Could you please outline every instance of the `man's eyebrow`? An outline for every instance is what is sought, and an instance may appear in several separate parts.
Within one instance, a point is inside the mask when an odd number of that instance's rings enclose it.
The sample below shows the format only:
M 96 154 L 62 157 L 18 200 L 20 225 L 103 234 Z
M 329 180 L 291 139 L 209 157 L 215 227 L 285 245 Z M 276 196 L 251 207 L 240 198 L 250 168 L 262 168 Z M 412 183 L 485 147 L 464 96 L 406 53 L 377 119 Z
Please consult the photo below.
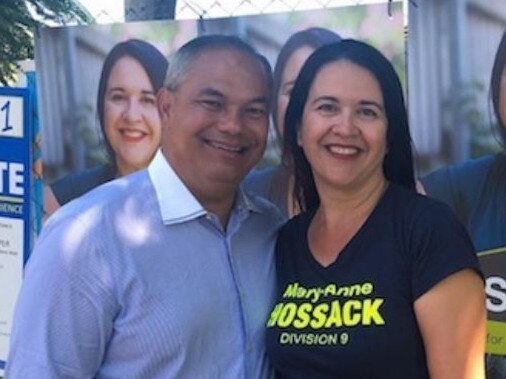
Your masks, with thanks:
M 202 96 L 212 96 L 216 97 L 225 98 L 225 96 L 223 93 L 216 89 L 211 87 L 207 87 L 200 91 L 199 90 L 199 95 Z
M 211 87 L 207 87 L 199 91 L 199 96 L 209 96 L 218 97 L 222 99 L 225 99 L 226 97 L 222 92 L 216 89 Z M 259 96 L 248 101 L 249 104 L 254 103 L 269 104 L 269 100 L 268 96 Z
M 248 103 L 256 103 L 269 104 L 269 100 L 267 96 L 262 96 L 260 97 L 254 98 Z

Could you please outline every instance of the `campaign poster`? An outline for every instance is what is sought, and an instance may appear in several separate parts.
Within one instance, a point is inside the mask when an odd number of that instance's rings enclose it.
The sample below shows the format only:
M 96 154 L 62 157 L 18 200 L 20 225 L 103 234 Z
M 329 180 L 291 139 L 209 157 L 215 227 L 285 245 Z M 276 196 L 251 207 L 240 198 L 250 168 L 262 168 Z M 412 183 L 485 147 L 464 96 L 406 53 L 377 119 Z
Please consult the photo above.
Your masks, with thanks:
M 117 43 L 131 39 L 140 39 L 153 45 L 170 61 L 171 54 L 190 39 L 203 34 L 228 34 L 237 35 L 249 43 L 269 60 L 273 68 L 280 49 L 289 37 L 295 32 L 313 27 L 325 28 L 344 38 L 354 38 L 366 41 L 381 50 L 393 63 L 404 85 L 406 80 L 403 11 L 401 2 L 394 2 L 389 9 L 386 3 L 327 8 L 321 9 L 213 19 L 135 22 L 129 23 L 41 29 L 36 42 L 36 60 L 40 99 L 39 103 L 42 140 L 42 154 L 46 187 L 53 190 L 58 179 L 93 168 L 106 167 L 108 156 L 100 123 L 97 114 L 97 89 L 104 59 Z M 280 163 L 280 150 L 276 135 L 272 129 L 265 155 L 258 168 Z M 55 197 L 47 198 L 46 204 L 54 203 Z M 60 206 L 69 199 L 56 199 Z M 54 211 L 48 205 L 46 209 L 48 215 Z
M 504 154 L 506 143 L 506 111 L 504 78 L 506 14 L 506 2 L 499 0 L 477 0 L 470 6 L 464 2 L 445 2 L 429 0 L 419 2 L 409 7 L 408 50 L 408 82 L 410 123 L 417 155 L 418 176 L 426 194 L 449 204 L 468 231 L 476 249 L 485 280 L 488 316 L 487 339 L 487 352 L 496 355 L 506 355 L 506 162 Z
M 30 211 L 31 167 L 31 124 L 30 97 L 28 89 L 8 88 L 0 88 L 0 374 L 4 368 L 8 353 L 15 302 L 22 282 L 23 272 L 23 266 L 29 254 L 31 235 Z

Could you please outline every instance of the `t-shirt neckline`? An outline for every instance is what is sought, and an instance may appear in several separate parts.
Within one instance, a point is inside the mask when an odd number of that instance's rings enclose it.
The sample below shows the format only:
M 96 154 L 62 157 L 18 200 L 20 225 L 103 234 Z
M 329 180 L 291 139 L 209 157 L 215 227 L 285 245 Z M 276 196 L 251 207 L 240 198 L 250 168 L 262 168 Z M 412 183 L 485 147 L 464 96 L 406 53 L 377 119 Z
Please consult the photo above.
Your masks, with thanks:
M 310 248 L 308 238 L 309 226 L 318 208 L 316 207 L 307 212 L 306 216 L 300 224 L 300 232 L 303 239 L 302 243 L 304 258 L 312 268 L 326 272 L 330 272 L 335 270 L 346 264 L 353 255 L 353 250 L 358 251 L 360 245 L 366 241 L 366 237 L 365 236 L 374 220 L 382 210 L 395 185 L 392 183 L 388 183 L 388 186 L 377 202 L 371 213 L 359 229 L 343 248 L 335 260 L 327 266 L 322 265 L 314 256 Z

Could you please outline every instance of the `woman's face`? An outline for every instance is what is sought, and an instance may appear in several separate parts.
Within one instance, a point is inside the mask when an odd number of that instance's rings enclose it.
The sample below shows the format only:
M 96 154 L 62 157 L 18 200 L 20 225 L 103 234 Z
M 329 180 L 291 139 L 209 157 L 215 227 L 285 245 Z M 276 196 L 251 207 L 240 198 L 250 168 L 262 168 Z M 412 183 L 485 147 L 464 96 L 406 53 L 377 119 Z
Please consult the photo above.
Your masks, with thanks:
M 370 72 L 359 66 L 344 59 L 325 65 L 316 76 L 311 86 L 305 106 L 300 130 L 298 136 L 298 143 L 302 148 L 312 168 L 316 184 L 320 190 L 324 185 L 343 190 L 354 190 L 366 188 L 369 184 L 380 183 L 385 180 L 382 168 L 384 157 L 387 151 L 386 135 L 387 131 L 387 124 L 382 94 L 378 82 Z
M 145 167 L 150 163 L 160 143 L 161 125 L 156 102 L 156 95 L 147 74 L 141 64 L 131 56 L 124 56 L 115 63 L 110 73 L 106 88 L 104 102 L 104 124 L 106 137 L 114 151 L 119 175 L 122 176 Z
M 283 136 L 284 121 L 287 107 L 294 83 L 303 65 L 308 58 L 315 50 L 309 46 L 303 46 L 294 51 L 287 61 L 281 76 L 281 80 L 277 98 L 277 109 L 276 126 L 280 136 Z

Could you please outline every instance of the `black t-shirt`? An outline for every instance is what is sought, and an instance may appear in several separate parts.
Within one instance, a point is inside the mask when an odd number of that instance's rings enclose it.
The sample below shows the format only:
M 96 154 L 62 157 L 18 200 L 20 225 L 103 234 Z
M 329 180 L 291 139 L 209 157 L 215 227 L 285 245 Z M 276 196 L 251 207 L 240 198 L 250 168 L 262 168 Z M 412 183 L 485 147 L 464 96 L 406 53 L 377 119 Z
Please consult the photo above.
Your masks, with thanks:
M 387 190 L 365 223 L 345 247 L 335 262 L 327 267 L 321 266 L 313 257 L 308 246 L 307 233 L 314 211 L 301 214 L 287 223 L 280 232 L 276 248 L 277 281 L 277 301 L 267 325 L 267 350 L 278 378 L 347 379 L 399 378 L 406 379 L 429 378 L 423 344 L 413 308 L 414 301 L 442 279 L 464 268 L 479 269 L 474 249 L 465 231 L 447 206 L 391 183 Z

